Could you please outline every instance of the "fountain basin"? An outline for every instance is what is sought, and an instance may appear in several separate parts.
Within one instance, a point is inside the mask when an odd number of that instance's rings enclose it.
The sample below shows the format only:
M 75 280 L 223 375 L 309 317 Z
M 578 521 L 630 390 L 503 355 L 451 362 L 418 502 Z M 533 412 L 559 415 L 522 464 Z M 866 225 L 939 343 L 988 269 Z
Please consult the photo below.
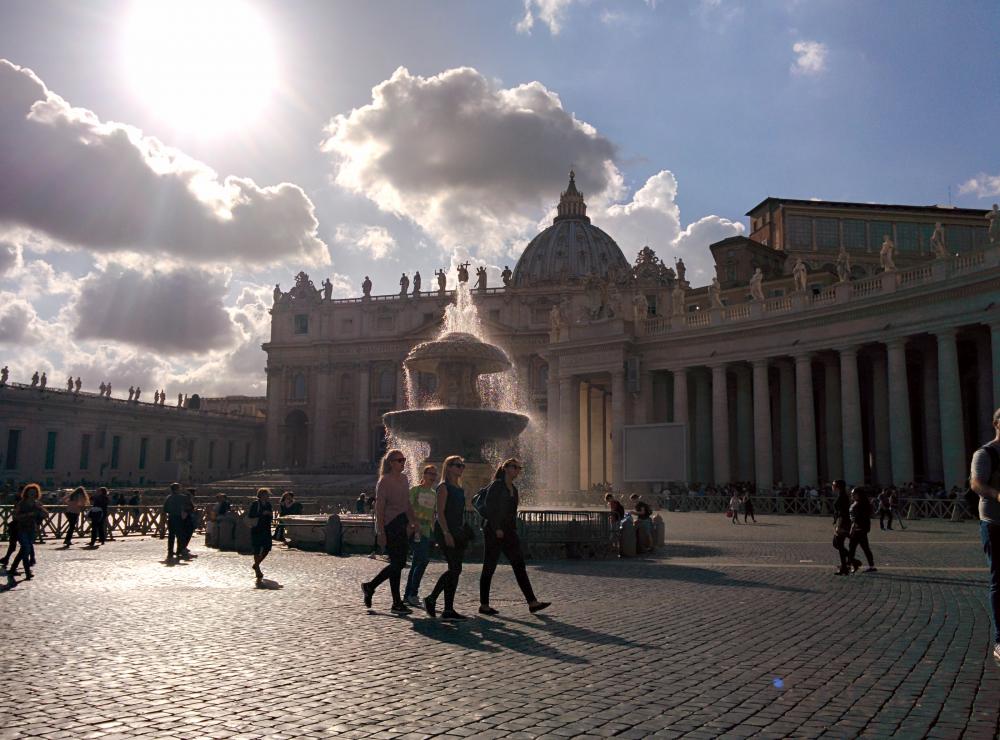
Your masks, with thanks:
M 465 332 L 449 332 L 437 339 L 421 343 L 411 350 L 404 362 L 407 368 L 423 372 L 436 373 L 442 363 L 448 365 L 463 364 L 473 368 L 474 375 L 502 372 L 511 367 L 511 362 L 504 351 L 493 345 L 485 343 L 475 336 Z
M 482 462 L 482 448 L 485 443 L 495 440 L 513 439 L 522 433 L 529 423 L 529 416 L 520 413 L 480 408 L 441 408 L 437 409 L 412 409 L 390 412 L 383 415 L 383 422 L 395 437 L 420 441 L 429 443 L 431 447 L 429 459 L 440 460 L 449 455 L 461 455 L 469 462 Z

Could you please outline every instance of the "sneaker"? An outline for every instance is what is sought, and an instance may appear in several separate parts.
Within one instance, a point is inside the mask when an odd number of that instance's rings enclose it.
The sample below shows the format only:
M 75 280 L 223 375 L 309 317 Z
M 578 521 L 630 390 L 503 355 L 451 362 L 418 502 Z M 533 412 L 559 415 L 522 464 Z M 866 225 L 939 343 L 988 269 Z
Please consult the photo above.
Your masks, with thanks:
M 846 576 L 851 574 L 850 570 L 838 569 L 840 570 L 835 571 L 834 574 L 836 576 Z
M 877 572 L 877 568 L 874 566 L 870 566 L 864 570 L 866 571 L 864 572 Z
M 499 612 L 495 609 L 488 605 L 484 604 L 479 606 L 478 613 L 489 616 L 497 615 Z
M 410 595 L 405 597 L 404 598 L 404 602 L 408 605 L 414 608 L 421 608 L 422 604 L 418 596 L 414 595 Z
M 436 602 L 431 596 L 427 596 L 423 601 L 425 609 L 431 618 L 434 618 L 436 615 Z
M 468 617 L 460 614 L 453 610 L 447 610 L 442 612 L 441 619 L 444 621 L 460 621 L 467 620 Z
M 412 613 L 412 610 L 403 602 L 398 602 L 400 603 L 395 603 L 390 607 L 390 611 L 394 613 L 406 615 Z
M 361 587 L 363 594 L 363 598 L 364 604 L 366 608 L 372 608 L 372 600 L 374 591 L 368 582 L 362 582 Z
M 530 613 L 535 613 L 545 609 L 550 606 L 551 606 L 551 602 L 539 602 L 535 604 L 528 607 Z

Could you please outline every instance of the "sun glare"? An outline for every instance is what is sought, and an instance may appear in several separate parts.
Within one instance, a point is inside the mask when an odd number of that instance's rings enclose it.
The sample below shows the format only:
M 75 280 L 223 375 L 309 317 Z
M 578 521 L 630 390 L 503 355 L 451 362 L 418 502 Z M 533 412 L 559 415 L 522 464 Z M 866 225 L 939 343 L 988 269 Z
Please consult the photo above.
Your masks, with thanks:
M 272 39 L 263 19 L 248 3 L 237 0 L 136 0 L 126 21 L 124 37 L 124 65 L 133 90 L 168 124 L 177 128 L 207 134 L 218 134 L 239 128 L 256 118 L 271 99 L 276 83 L 276 65 Z

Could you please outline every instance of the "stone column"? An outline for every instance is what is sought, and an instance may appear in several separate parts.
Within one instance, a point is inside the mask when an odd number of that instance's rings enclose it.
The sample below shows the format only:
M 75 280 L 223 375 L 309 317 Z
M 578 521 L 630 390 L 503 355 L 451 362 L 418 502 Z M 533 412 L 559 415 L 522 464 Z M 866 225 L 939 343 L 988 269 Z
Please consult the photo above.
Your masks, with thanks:
M 673 423 L 681 423 L 686 426 L 687 456 L 686 464 L 688 481 L 692 480 L 694 475 L 693 456 L 693 439 L 689 417 L 688 380 L 688 372 L 686 367 L 672 370 L 673 384 Z
M 760 492 L 770 491 L 774 481 L 772 456 L 769 378 L 769 361 L 765 359 L 753 360 L 753 399 L 754 421 L 754 442 L 756 485 Z
M 736 389 L 737 397 L 736 401 L 737 477 L 742 481 L 754 481 L 754 460 L 753 456 L 754 436 L 752 377 L 750 370 L 745 366 L 737 366 L 736 375 Z
M 356 449 L 356 459 L 361 463 L 367 463 L 371 461 L 370 442 L 370 402 L 369 398 L 370 380 L 370 363 L 360 363 L 358 367 L 358 422 L 355 441 Z
M 922 396 L 924 412 L 924 446 L 927 477 L 933 481 L 944 481 L 942 453 L 938 383 L 938 356 L 936 346 L 927 348 L 922 352 Z
M 874 452 L 875 462 L 874 481 L 880 485 L 888 485 L 892 482 L 890 449 L 888 383 L 886 357 L 880 352 L 876 352 L 872 358 L 872 390 L 874 425 Z
M 711 426 L 712 404 L 711 391 L 708 374 L 701 369 L 694 375 L 695 391 L 695 478 L 701 482 L 708 482 L 712 476 L 712 439 Z
M 811 354 L 803 353 L 795 356 L 797 430 L 799 486 L 817 485 L 817 465 Z
M 312 437 L 311 466 L 321 466 L 332 462 L 329 447 L 329 437 L 331 417 L 330 408 L 330 387 L 332 380 L 329 364 L 322 364 L 316 370 L 316 397 L 313 405 L 312 424 Z
M 781 469 L 780 476 L 783 484 L 790 487 L 798 484 L 797 452 L 796 447 L 796 420 L 794 374 L 794 365 L 787 361 L 782 361 L 777 364 L 779 375 L 779 393 L 780 415 L 779 419 Z
M 899 486 L 913 480 L 913 460 L 912 455 L 910 410 L 905 350 L 906 346 L 906 338 L 895 338 L 886 342 L 887 352 L 889 400 L 889 419 L 892 479 L 894 485 Z M 939 378 L 941 373 L 939 352 Z
M 832 480 L 844 478 L 844 464 L 843 431 L 840 364 L 837 358 L 829 357 L 824 360 L 825 384 L 825 428 L 827 459 L 827 479 Z
M 840 395 L 843 468 L 842 475 L 848 486 L 864 484 L 863 445 L 860 393 L 856 345 L 839 349 L 840 369 Z
M 605 457 L 605 447 L 607 436 L 606 427 L 604 390 L 591 386 L 589 390 L 588 407 L 590 433 L 589 438 L 589 447 L 590 469 L 589 476 L 591 484 L 596 483 L 603 483 L 608 481 L 608 466 Z
M 976 414 L 978 434 L 977 439 L 984 442 L 977 442 L 977 446 L 994 437 L 992 422 L 992 416 L 995 409 L 993 402 L 993 389 L 994 379 L 991 371 L 992 361 L 989 335 L 985 332 L 977 332 L 975 344 L 976 348 L 977 380 L 977 399 Z
M 546 430 L 547 460 L 552 461 L 558 460 L 558 445 L 560 417 L 559 410 L 560 401 L 559 394 L 559 381 L 557 377 L 555 361 L 549 360 L 546 387 Z M 546 483 L 547 487 L 554 489 L 558 487 L 557 473 Z
M 564 491 L 575 491 L 579 489 L 579 443 L 578 436 L 580 420 L 579 411 L 579 383 L 574 377 L 564 377 L 559 380 L 560 411 L 558 464 L 559 468 L 559 490 Z
M 274 468 L 282 465 L 281 454 L 282 447 L 281 430 L 284 416 L 283 391 L 283 375 L 280 369 L 267 368 L 267 409 L 265 454 L 267 467 Z M 96 447 L 96 434 L 92 441 L 91 457 L 93 458 Z
M 624 427 L 626 423 L 626 415 L 627 395 L 624 370 L 619 370 L 612 373 L 612 442 L 613 446 L 612 463 L 612 482 L 615 489 L 620 490 L 625 489 L 624 447 Z
M 653 380 L 653 375 L 651 371 L 647 370 L 640 370 L 640 389 L 639 393 L 633 396 L 632 407 L 632 418 L 634 424 L 646 424 L 654 417 L 653 406 L 654 401 Z
M 712 378 L 712 422 L 714 474 L 714 483 L 719 484 L 724 484 L 732 481 L 730 469 L 730 446 L 729 417 L 726 364 L 711 366 Z
M 940 401 L 940 418 L 944 483 L 946 487 L 962 484 L 967 476 L 965 453 L 963 412 L 959 379 L 959 368 L 955 328 L 949 328 L 936 332 L 938 355 L 938 393 Z

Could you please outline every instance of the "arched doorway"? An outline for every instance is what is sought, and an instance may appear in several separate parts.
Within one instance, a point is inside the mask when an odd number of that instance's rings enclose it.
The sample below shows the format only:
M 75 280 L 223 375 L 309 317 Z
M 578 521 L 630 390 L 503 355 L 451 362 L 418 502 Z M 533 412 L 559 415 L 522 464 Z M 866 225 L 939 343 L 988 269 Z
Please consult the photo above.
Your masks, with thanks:
M 300 410 L 294 410 L 288 414 L 285 420 L 285 450 L 284 461 L 285 467 L 294 468 L 306 467 L 308 455 L 308 422 L 306 414 Z

